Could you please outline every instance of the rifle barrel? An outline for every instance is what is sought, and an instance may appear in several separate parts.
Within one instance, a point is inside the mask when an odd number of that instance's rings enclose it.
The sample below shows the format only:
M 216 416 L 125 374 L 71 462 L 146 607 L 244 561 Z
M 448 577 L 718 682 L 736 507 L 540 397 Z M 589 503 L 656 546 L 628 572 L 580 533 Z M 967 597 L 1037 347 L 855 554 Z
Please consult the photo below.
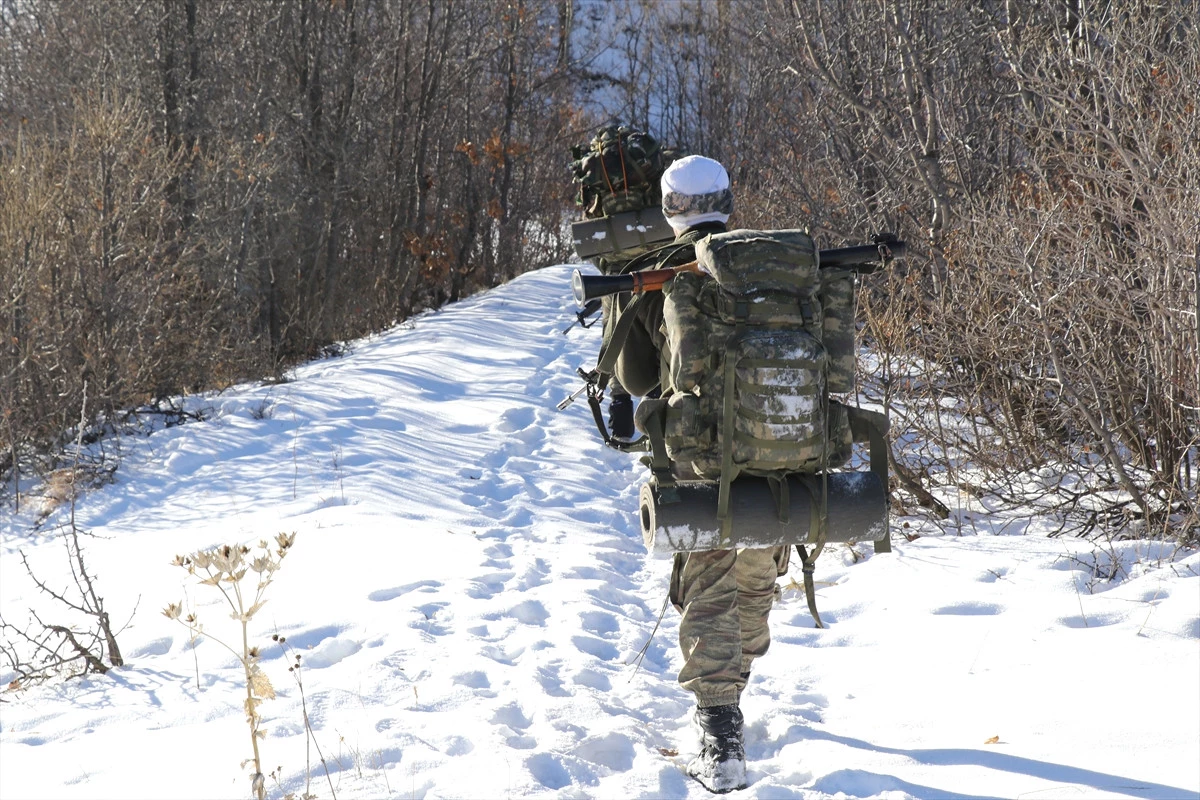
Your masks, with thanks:
M 903 258 L 906 251 L 905 241 L 891 240 L 872 244 L 820 250 L 818 262 L 821 268 L 851 267 L 877 263 L 882 264 L 894 258 Z M 858 270 L 867 272 L 872 270 Z
M 678 273 L 684 271 L 698 272 L 700 269 L 696 260 L 676 267 L 614 275 L 583 275 L 579 270 L 575 270 L 572 277 L 572 289 L 575 300 L 580 306 L 597 298 L 622 292 L 638 293 L 659 290 Z M 817 257 L 820 268 L 845 269 L 863 273 L 872 273 L 892 259 L 904 257 L 906 250 L 905 242 L 898 240 L 882 240 L 872 244 L 820 250 Z

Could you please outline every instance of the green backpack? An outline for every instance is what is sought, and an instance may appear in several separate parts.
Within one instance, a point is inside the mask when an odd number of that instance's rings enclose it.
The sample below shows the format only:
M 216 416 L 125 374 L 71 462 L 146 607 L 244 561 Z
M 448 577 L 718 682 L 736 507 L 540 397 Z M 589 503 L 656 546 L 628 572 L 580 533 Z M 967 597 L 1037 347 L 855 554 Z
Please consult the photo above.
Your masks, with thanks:
M 664 159 L 664 151 L 658 141 L 647 133 L 622 125 L 612 125 L 600 129 L 586 147 L 572 147 L 573 162 L 571 166 L 574 180 L 578 187 L 576 201 L 589 220 L 661 205 L 660 177 L 670 161 Z
M 660 180 L 665 168 L 682 154 L 678 149 L 661 147 L 658 141 L 648 134 L 623 125 L 611 125 L 601 129 L 586 147 L 572 147 L 572 174 L 577 187 L 576 203 L 582 207 L 584 219 L 572 224 L 571 230 L 574 247 L 578 258 L 592 261 L 605 274 L 622 272 L 631 259 L 674 239 L 674 233 L 662 213 Z
M 886 505 L 888 455 L 886 415 L 838 403 L 829 394 L 855 390 L 855 276 L 867 262 L 844 260 L 845 251 L 827 251 L 831 264 L 821 267 L 822 254 L 803 230 L 736 230 L 707 236 L 694 244 L 700 272 L 680 271 L 663 288 L 664 361 L 659 369 L 663 398 L 641 400 L 635 419 L 651 455 L 643 459 L 654 477 L 641 491 L 642 535 L 653 534 L 663 513 L 673 519 L 675 541 L 685 541 L 693 523 L 706 525 L 711 492 L 702 485 L 716 483 L 716 516 L 722 541 L 732 541 L 734 519 L 731 485 L 742 475 L 764 479 L 781 524 L 788 524 L 790 486 L 801 486 L 809 494 L 811 554 L 804 543 L 795 544 L 803 564 L 805 595 L 817 627 L 823 627 L 815 603 L 814 568 L 828 536 L 832 472 L 850 459 L 854 442 L 870 443 L 870 466 L 880 493 L 872 501 L 855 489 L 856 481 L 838 480 L 841 522 L 846 522 L 846 504 L 879 503 L 884 536 L 876 541 L 876 552 L 888 552 Z M 697 516 L 667 512 L 674 504 L 701 503 Z M 607 352 L 600 366 L 610 366 Z
M 661 421 L 666 455 L 704 479 L 721 481 L 723 498 L 728 496 L 728 485 L 741 473 L 766 477 L 819 473 L 843 465 L 851 456 L 853 439 L 846 406 L 829 399 L 830 392 L 848 392 L 854 389 L 854 275 L 850 272 L 819 268 L 819 254 L 810 236 L 802 230 L 737 230 L 708 236 L 696 244 L 697 262 L 709 274 L 681 273 L 664 290 L 664 326 L 671 360 L 663 382 L 670 390 Z

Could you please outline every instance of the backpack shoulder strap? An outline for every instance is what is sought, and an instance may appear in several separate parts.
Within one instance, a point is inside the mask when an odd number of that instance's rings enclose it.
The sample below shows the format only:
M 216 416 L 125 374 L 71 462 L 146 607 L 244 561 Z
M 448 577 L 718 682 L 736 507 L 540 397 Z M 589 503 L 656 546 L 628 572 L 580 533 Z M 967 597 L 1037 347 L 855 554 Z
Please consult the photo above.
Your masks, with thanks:
M 641 295 L 634 295 L 628 304 L 623 308 L 614 325 L 609 340 L 599 355 L 596 369 L 600 374 L 611 375 L 622 348 L 629 334 L 636 316 L 637 310 L 640 306 Z
M 608 341 L 599 354 L 596 369 L 602 374 L 611 375 L 622 348 L 629 335 L 639 307 L 641 295 L 635 294 L 630 301 L 621 311 L 611 330 L 611 334 Z M 617 269 L 616 273 L 625 274 L 652 267 L 659 268 L 672 265 L 684 251 L 694 246 L 691 241 L 680 243 L 673 243 L 637 256 Z

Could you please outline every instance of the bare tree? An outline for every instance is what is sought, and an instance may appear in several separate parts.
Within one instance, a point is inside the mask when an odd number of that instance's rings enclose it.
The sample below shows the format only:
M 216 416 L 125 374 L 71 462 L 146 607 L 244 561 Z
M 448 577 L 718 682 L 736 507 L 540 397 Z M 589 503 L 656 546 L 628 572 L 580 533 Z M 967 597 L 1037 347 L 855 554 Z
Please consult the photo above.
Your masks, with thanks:
M 304 0 L 282 4 L 260 0 L 120 0 L 99 4 L 35 0 L 0 6 L 6 49 L 0 57 L 5 113 L 0 115 L 0 280 L 6 288 L 0 307 L 6 330 L 0 384 L 5 399 L 3 478 L 14 487 L 21 454 L 56 444 L 78 405 L 81 380 L 91 380 L 94 411 L 110 418 L 163 397 L 274 373 L 335 343 L 391 324 L 417 311 L 454 300 L 566 254 L 562 218 L 568 186 L 563 166 L 575 120 L 562 44 L 573 21 L 560 0 L 526 0 L 505 6 L 473 0 L 406 2 L 398 0 Z
M 982 486 L 1013 499 L 1030 472 L 1052 467 L 1078 473 L 1065 509 L 1085 529 L 1141 523 L 1156 531 L 1195 537 L 1200 459 L 1197 141 L 1200 36 L 1191 6 L 1181 0 L 1097 6 L 1082 3 L 802 0 L 573 3 L 569 0 L 295 0 L 113 0 L 106 2 L 0 2 L 0 191 L 0 313 L 6 336 L 0 352 L 4 486 L 19 487 L 15 472 L 27 452 L 59 442 L 88 378 L 98 412 L 133 407 L 171 394 L 269 374 L 342 341 L 456 299 L 567 254 L 568 147 L 608 117 L 645 126 L 666 143 L 714 156 L 728 165 L 738 195 L 736 225 L 810 228 L 825 246 L 860 242 L 881 231 L 895 231 L 910 244 L 908 262 L 863 284 L 862 323 L 885 364 L 882 397 L 928 446 L 896 453 L 914 483 Z

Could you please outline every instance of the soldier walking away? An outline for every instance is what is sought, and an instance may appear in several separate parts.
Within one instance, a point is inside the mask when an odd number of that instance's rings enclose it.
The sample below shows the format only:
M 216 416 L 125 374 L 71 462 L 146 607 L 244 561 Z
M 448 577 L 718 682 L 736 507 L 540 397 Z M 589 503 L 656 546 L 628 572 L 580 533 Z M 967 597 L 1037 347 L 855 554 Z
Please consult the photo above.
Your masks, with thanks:
M 644 436 L 621 450 L 651 453 L 642 459 L 652 472 L 639 499 L 641 530 L 650 551 L 675 553 L 669 596 L 682 617 L 678 636 L 684 661 L 678 681 L 695 696 L 701 749 L 686 771 L 712 792 L 723 793 L 746 786 L 746 766 L 740 700 L 755 661 L 770 648 L 769 613 L 777 597 L 777 578 L 787 573 L 789 546 L 794 544 L 803 566 L 805 594 L 816 626 L 823 627 L 816 609 L 813 570 L 825 543 L 874 540 L 877 552 L 888 552 L 888 417 L 829 397 L 854 390 L 854 291 L 857 274 L 870 274 L 904 253 L 904 242 L 883 233 L 870 244 L 819 251 L 807 230 L 725 230 L 734 206 L 728 173 L 719 162 L 696 155 L 672 162 L 661 177 L 661 240 L 674 241 L 633 258 L 621 275 L 573 276 L 572 289 L 578 303 L 611 295 L 612 331 L 589 378 L 613 374 L 639 401 L 633 422 Z M 870 471 L 836 471 L 850 460 L 855 442 L 869 444 Z
M 755 660 L 766 653 L 770 643 L 768 616 L 776 595 L 776 577 L 786 571 L 787 547 L 676 553 L 670 585 L 671 600 L 682 616 L 678 638 L 684 660 L 678 681 L 696 697 L 695 720 L 701 732 L 700 752 L 688 765 L 687 772 L 712 792 L 723 793 L 747 786 L 743 733 L 744 718 L 738 704 Z M 695 244 L 711 234 L 724 232 L 734 204 L 727 170 L 717 161 L 693 154 L 676 161 L 664 171 L 661 181 L 663 213 L 676 234 L 675 242 L 658 250 L 652 268 L 675 266 L 695 259 Z M 660 388 L 664 398 L 671 396 L 667 344 L 663 329 L 663 292 L 644 293 L 630 312 L 636 315 L 616 361 L 615 374 L 630 392 L 641 397 Z
M 660 201 L 660 178 L 664 168 L 680 155 L 677 149 L 664 147 L 650 134 L 620 123 L 610 123 L 599 128 L 587 146 L 573 148 L 572 176 L 578 187 L 577 202 L 587 220 L 611 218 L 619 220 L 647 209 L 657 212 Z M 609 426 L 613 440 L 628 442 L 635 437 L 633 398 L 617 376 L 608 376 Z M 619 274 L 633 268 L 635 259 L 658 243 L 643 233 L 640 241 L 615 242 L 612 249 L 589 258 L 603 275 Z M 602 298 L 604 345 L 610 340 L 615 315 L 614 305 L 629 301 L 627 293 L 623 298 Z M 637 229 L 646 230 L 642 225 L 634 225 Z M 623 221 L 617 228 L 629 226 Z

